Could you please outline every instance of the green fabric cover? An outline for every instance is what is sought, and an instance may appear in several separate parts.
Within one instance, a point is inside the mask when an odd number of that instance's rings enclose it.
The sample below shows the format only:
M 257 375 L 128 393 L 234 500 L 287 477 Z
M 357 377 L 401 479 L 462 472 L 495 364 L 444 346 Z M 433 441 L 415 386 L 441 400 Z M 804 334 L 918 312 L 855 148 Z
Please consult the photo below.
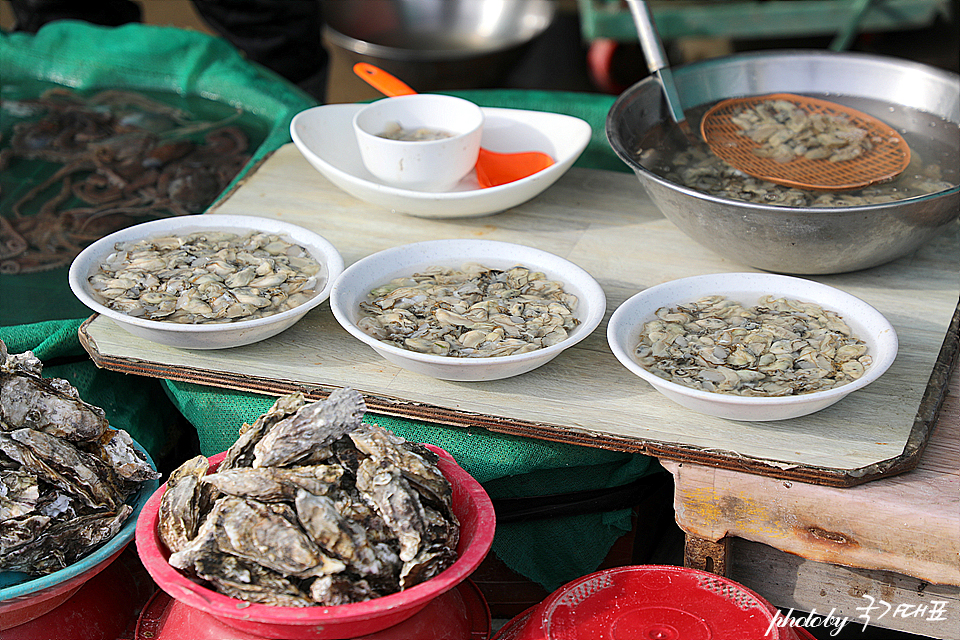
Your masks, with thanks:
M 193 93 L 255 111 L 273 122 L 273 127 L 249 166 L 289 140 L 289 120 L 299 111 L 317 104 L 308 95 L 270 72 L 245 60 L 227 43 L 197 32 L 140 25 L 104 28 L 77 22 L 50 23 L 35 35 L 0 33 L 0 75 L 5 83 L 30 78 L 57 82 L 76 88 L 111 87 L 138 88 Z M 366 419 L 410 440 L 435 444 L 446 450 L 487 489 L 492 498 L 541 496 L 622 485 L 662 469 L 653 458 L 605 450 L 369 414 Z M 113 425 L 126 429 L 153 455 L 163 451 L 171 417 L 178 412 L 197 429 L 202 454 L 211 455 L 224 450 L 235 440 L 242 422 L 251 422 L 271 406 L 275 398 L 184 383 L 140 378 L 98 370 L 88 360 L 45 368 L 46 373 L 71 379 L 88 402 L 104 407 Z M 632 528 L 631 509 L 498 525 L 492 551 L 511 569 L 550 590 L 596 569 L 617 539 Z M 13 286 L 8 277 L 0 276 L 0 326 L 0 335 L 13 353 L 31 348 L 42 359 L 84 355 L 76 332 L 86 312 L 71 313 L 72 295 L 66 285 L 66 270 L 58 270 Z M 450 91 L 485 106 L 549 111 L 577 116 L 592 124 L 592 140 L 575 167 L 628 171 L 606 143 L 604 123 L 614 97 L 598 94 L 512 90 Z M 50 306 L 22 304 L 41 292 L 58 300 Z M 165 391 L 167 400 L 154 392 L 158 386 Z
M 36 34 L 0 32 L 0 83 L 8 88 L 12 85 L 40 80 L 79 90 L 119 88 L 149 90 L 196 96 L 237 107 L 268 123 L 268 134 L 247 165 L 251 168 L 266 155 L 289 140 L 289 122 L 296 113 L 317 103 L 311 96 L 267 69 L 249 62 L 226 41 L 197 32 L 168 27 L 133 24 L 110 28 L 73 21 L 57 21 L 42 27 Z M 58 319 L 73 319 L 86 314 L 87 310 L 71 293 L 67 284 L 67 268 L 50 272 L 0 276 L 0 326 Z

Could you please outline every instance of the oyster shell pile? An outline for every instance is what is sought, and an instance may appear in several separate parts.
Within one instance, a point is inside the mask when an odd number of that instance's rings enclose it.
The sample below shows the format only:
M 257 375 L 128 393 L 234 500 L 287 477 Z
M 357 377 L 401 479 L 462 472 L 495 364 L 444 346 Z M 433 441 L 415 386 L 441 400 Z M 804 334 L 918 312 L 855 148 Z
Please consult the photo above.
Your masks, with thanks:
M 277 235 L 259 232 L 239 233 L 207 231 L 192 233 L 182 237 L 176 235 L 117 243 L 114 252 L 101 262 L 99 270 L 88 278 L 95 298 L 110 309 L 135 317 L 183 324 L 224 323 L 270 316 L 292 308 L 309 300 L 324 284 L 323 268 L 304 248 L 289 242 Z
M 497 357 L 529 352 L 556 344 L 564 340 L 579 321 L 574 315 L 578 303 L 577 296 L 564 291 L 563 284 L 521 265 L 502 271 L 471 263 L 462 268 L 432 267 L 409 277 L 396 279 L 372 291 L 360 306 L 362 315 L 357 325 L 368 334 L 384 342 L 415 352 L 457 357 Z
M 744 108 L 732 117 L 731 121 L 739 127 L 742 134 L 760 145 L 752 151 L 759 157 L 770 158 L 780 163 L 787 163 L 800 156 L 811 160 L 826 159 L 831 162 L 839 162 L 853 159 L 872 149 L 878 141 L 871 138 L 866 130 L 857 126 L 844 114 L 836 115 L 809 113 L 786 100 L 766 100 Z
M 756 305 L 748 308 L 723 296 L 707 296 L 691 303 L 657 309 L 657 319 L 645 323 L 635 353 L 638 362 L 649 371 L 665 379 L 694 389 L 747 396 L 785 396 L 815 392 L 846 384 L 861 377 L 872 362 L 866 343 L 855 335 L 838 314 L 813 303 L 771 296 L 762 296 Z
M 140 488 L 142 482 L 159 477 L 125 431 L 110 428 L 102 410 L 81 400 L 76 389 L 65 380 L 41 377 L 42 363 L 30 351 L 16 355 L 8 354 L 5 343 L 0 340 L 0 571 L 17 571 L 32 575 L 45 575 L 64 568 L 83 558 L 115 535 L 134 510 L 124 501 Z
M 452 510 L 452 488 L 437 466 L 438 456 L 425 447 L 403 440 L 378 427 L 361 422 L 366 408 L 361 395 L 351 388 L 333 391 L 326 401 L 308 403 L 299 392 L 282 397 L 252 425 L 245 425 L 237 442 L 229 448 L 215 473 L 208 474 L 208 461 L 202 456 L 189 460 L 171 474 L 159 507 L 159 535 L 171 552 L 169 564 L 210 583 L 218 592 L 250 602 L 282 606 L 336 605 L 362 601 L 403 590 L 435 576 L 455 561 L 460 525 Z

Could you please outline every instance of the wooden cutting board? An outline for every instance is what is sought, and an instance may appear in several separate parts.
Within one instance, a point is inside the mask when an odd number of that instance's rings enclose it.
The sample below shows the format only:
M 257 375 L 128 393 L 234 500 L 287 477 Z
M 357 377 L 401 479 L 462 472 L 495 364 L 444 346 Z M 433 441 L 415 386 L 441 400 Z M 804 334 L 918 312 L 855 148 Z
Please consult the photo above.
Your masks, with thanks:
M 536 371 L 506 380 L 464 383 L 435 380 L 405 371 L 387 362 L 340 327 L 325 302 L 284 333 L 261 343 L 217 352 L 180 350 L 137 340 L 107 318 L 94 316 L 81 327 L 81 340 L 98 366 L 124 372 L 272 395 L 298 390 L 318 398 L 344 385 L 361 390 L 373 412 L 462 427 L 479 426 L 498 432 L 646 454 L 833 486 L 848 486 L 914 468 L 936 418 L 948 374 L 957 353 L 958 302 L 960 295 L 958 224 L 911 256 L 864 272 L 812 278 L 856 295 L 880 310 L 897 329 L 901 348 L 895 364 L 876 382 L 827 409 L 806 417 L 776 422 L 738 422 L 707 417 L 673 404 L 618 363 L 606 344 L 606 320 L 620 303 L 644 288 L 670 280 L 700 274 L 754 270 L 700 247 L 658 212 L 632 174 L 574 168 L 536 199 L 494 216 L 454 219 L 422 219 L 395 213 L 354 199 L 324 179 L 289 143 L 270 156 L 208 214 L 242 214 L 278 218 L 316 231 L 336 245 L 347 265 L 378 250 L 415 241 L 442 238 L 490 238 L 529 245 L 556 253 L 587 269 L 604 286 L 608 306 L 605 320 L 591 336 Z

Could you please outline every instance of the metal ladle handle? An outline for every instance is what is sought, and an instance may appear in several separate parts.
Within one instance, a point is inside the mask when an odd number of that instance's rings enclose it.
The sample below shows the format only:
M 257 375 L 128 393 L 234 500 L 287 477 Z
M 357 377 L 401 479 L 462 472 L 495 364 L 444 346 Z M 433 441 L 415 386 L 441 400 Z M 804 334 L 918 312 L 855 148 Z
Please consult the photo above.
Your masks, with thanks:
M 678 123 L 685 121 L 685 116 L 681 106 L 679 97 L 662 43 L 653 20 L 652 14 L 646 1 L 642 0 L 628 0 L 630 11 L 638 33 L 638 38 L 645 57 L 649 72 L 660 79 L 668 106 L 673 120 Z

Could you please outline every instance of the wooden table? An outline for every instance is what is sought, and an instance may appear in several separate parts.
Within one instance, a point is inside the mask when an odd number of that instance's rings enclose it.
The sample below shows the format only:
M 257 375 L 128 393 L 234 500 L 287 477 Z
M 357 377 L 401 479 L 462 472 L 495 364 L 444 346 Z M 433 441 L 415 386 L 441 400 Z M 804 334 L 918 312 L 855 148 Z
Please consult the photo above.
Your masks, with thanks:
M 124 372 L 273 395 L 296 391 L 318 398 L 337 387 L 350 386 L 363 393 L 372 412 L 432 422 L 637 453 L 831 486 L 849 486 L 914 468 L 936 413 L 945 378 L 932 374 L 957 351 L 957 344 L 944 346 L 944 337 L 957 317 L 960 282 L 956 269 L 959 223 L 911 256 L 871 270 L 811 278 L 862 298 L 886 316 L 898 333 L 900 348 L 895 364 L 870 386 L 815 414 L 785 421 L 761 422 L 730 421 L 696 414 L 668 400 L 617 362 L 606 342 L 606 320 L 625 299 L 645 288 L 684 276 L 753 270 L 705 249 L 683 234 L 655 208 L 632 174 L 573 168 L 540 196 L 499 215 L 473 218 L 423 219 L 397 214 L 349 196 L 322 177 L 290 143 L 276 151 L 210 212 L 273 217 L 318 231 L 339 249 L 347 265 L 378 250 L 421 240 L 444 238 L 488 238 L 532 246 L 555 253 L 587 269 L 602 285 L 608 302 L 604 320 L 590 336 L 537 370 L 510 379 L 471 383 L 434 380 L 393 366 L 341 328 L 324 302 L 284 333 L 254 345 L 214 351 L 181 350 L 136 339 L 107 318 L 97 316 L 81 328 L 81 341 L 99 366 Z
M 295 390 L 319 396 L 340 385 L 362 390 L 371 410 L 396 416 L 657 456 L 677 479 L 677 520 L 690 535 L 690 557 L 751 584 L 763 576 L 778 582 L 779 591 L 760 585 L 777 605 L 840 606 L 856 617 L 868 570 L 907 576 L 901 586 L 890 576 L 875 593 L 896 604 L 906 601 L 908 589 L 927 599 L 951 600 L 950 614 L 956 622 L 958 573 L 957 410 L 939 422 L 937 443 L 927 444 L 957 350 L 959 223 L 912 256 L 864 272 L 812 278 L 855 294 L 880 310 L 894 324 L 901 341 L 897 361 L 878 381 L 822 412 L 792 420 L 762 423 L 728 421 L 699 415 L 671 403 L 617 363 L 605 342 L 605 321 L 590 337 L 536 371 L 509 380 L 465 384 L 430 379 L 392 366 L 346 333 L 323 304 L 282 334 L 255 345 L 211 352 L 170 349 L 135 339 L 106 318 L 96 317 L 81 327 L 81 341 L 98 366 L 124 372 L 275 395 Z M 538 198 L 493 217 L 432 220 L 399 215 L 349 197 L 313 170 L 290 144 L 271 156 L 211 212 L 275 217 L 316 230 L 336 244 L 348 264 L 381 249 L 424 239 L 478 237 L 511 241 L 552 251 L 588 269 L 606 290 L 609 314 L 633 293 L 658 283 L 690 275 L 751 269 L 699 247 L 659 213 L 630 174 L 574 168 Z M 771 571 L 749 574 L 746 551 L 759 547 L 795 552 Z M 822 568 L 854 567 L 821 593 L 803 583 L 813 562 Z M 793 587 L 792 600 L 784 595 L 783 586 Z
M 849 616 L 851 627 L 864 624 L 868 614 L 872 625 L 945 640 L 960 640 L 960 374 L 955 364 L 938 422 L 916 469 L 907 473 L 848 488 L 823 487 L 683 462 L 661 461 L 674 476 L 676 520 L 686 534 L 685 565 L 722 574 L 753 589 L 777 606 L 825 614 L 834 609 L 837 617 Z

